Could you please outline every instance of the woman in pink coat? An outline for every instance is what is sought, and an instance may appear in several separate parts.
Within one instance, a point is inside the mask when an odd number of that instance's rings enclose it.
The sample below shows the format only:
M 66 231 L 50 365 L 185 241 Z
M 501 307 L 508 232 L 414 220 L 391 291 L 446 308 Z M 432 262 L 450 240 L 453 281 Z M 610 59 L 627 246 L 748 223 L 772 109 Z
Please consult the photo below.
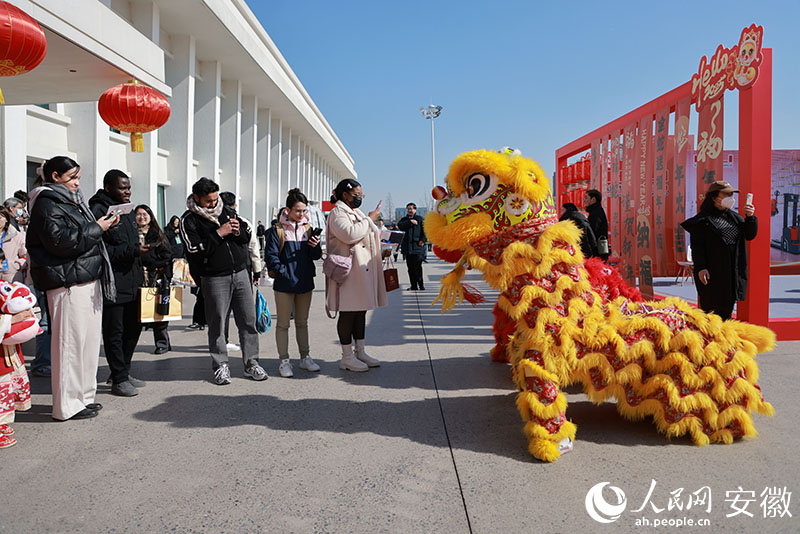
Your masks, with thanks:
M 21 230 L 17 230 L 10 221 L 13 216 L 7 208 L 0 206 L 0 231 L 2 235 L 0 238 L 0 244 L 4 257 L 0 262 L 0 279 L 9 282 L 18 281 L 22 282 L 24 277 L 23 272 L 27 265 L 27 253 L 25 245 L 25 233 Z
M 365 350 L 366 311 L 387 305 L 387 296 L 383 274 L 380 234 L 375 222 L 380 216 L 379 207 L 365 215 L 359 208 L 364 198 L 361 185 L 356 180 L 346 179 L 338 183 L 331 200 L 335 205 L 327 220 L 327 253 L 352 257 L 352 269 L 343 283 L 338 284 L 332 280 L 327 279 L 327 304 L 330 311 L 339 311 L 337 330 L 342 349 L 342 358 L 339 365 L 340 369 L 361 372 L 380 365 L 379 361 L 369 356 Z

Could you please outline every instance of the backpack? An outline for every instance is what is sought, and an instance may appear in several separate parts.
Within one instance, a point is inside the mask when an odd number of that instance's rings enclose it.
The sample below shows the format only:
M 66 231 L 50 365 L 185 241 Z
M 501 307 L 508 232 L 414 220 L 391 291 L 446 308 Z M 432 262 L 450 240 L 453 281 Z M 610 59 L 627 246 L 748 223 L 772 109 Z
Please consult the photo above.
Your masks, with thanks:
M 275 227 L 276 232 L 278 236 L 280 245 L 279 246 L 279 257 L 282 252 L 285 242 L 285 230 L 279 222 Z M 270 278 L 276 279 L 277 273 L 274 271 L 269 269 L 267 273 Z M 310 224 L 304 224 L 305 229 L 308 234 L 310 228 Z
M 271 317 L 267 302 L 262 293 L 257 288 L 256 293 L 256 301 L 255 305 L 256 309 L 256 328 L 259 333 L 267 333 L 271 326 Z

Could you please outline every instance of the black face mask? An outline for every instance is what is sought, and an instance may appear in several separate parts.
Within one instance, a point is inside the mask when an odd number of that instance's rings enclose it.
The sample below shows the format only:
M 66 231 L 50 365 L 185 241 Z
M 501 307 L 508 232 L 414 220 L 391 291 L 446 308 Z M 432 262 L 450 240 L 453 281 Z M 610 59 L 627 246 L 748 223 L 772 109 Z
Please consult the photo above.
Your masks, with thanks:
M 362 204 L 363 199 L 360 197 L 356 197 L 354 196 L 350 202 L 348 204 L 351 208 L 355 209 L 359 208 Z

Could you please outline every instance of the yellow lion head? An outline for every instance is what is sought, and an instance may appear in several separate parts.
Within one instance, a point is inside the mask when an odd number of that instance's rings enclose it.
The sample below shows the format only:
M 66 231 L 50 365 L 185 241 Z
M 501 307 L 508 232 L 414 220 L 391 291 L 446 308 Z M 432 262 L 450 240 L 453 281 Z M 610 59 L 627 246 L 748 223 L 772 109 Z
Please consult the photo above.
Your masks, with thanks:
M 534 160 L 523 157 L 518 150 L 506 148 L 500 151 L 478 150 L 462 153 L 452 163 L 446 178 L 447 189 L 436 187 L 433 192 L 436 200 L 433 211 L 428 214 L 425 220 L 425 232 L 434 244 L 447 251 L 465 251 L 474 243 L 493 234 L 503 232 L 518 224 L 537 219 L 546 219 L 552 224 L 556 215 L 548 177 Z

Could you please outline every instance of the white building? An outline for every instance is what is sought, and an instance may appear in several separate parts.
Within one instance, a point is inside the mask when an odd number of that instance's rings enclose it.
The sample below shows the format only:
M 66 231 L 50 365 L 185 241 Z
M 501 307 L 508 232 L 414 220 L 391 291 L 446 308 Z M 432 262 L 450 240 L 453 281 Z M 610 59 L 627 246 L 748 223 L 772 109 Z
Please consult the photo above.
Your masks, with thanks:
M 28 74 L 0 79 L 7 106 L 0 106 L 0 186 L 3 200 L 18 190 L 28 190 L 42 161 L 56 155 L 69 155 L 82 166 L 82 188 L 87 198 L 102 186 L 102 177 L 108 169 L 119 168 L 132 176 L 133 202 L 150 204 L 161 221 L 185 210 L 185 201 L 195 180 L 203 175 L 217 181 L 222 189 L 237 193 L 240 213 L 254 222 L 262 219 L 267 225 L 284 201 L 289 187 L 300 187 L 311 200 L 327 200 L 339 179 L 356 177 L 352 158 L 244 0 L 10 0 L 36 20 L 46 32 L 48 48 L 44 61 Z M 171 118 L 160 130 L 144 135 L 144 153 L 131 153 L 129 135 L 113 132 L 98 115 L 97 100 L 106 89 L 134 78 L 162 92 L 171 104 Z

